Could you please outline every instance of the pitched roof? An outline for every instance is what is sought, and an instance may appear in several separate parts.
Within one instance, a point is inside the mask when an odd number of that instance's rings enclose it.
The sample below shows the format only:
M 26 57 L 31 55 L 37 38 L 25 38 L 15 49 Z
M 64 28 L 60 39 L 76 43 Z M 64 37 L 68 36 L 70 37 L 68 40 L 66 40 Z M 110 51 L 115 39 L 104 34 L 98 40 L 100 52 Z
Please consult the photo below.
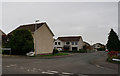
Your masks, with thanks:
M 26 29 L 31 31 L 32 32 L 36 31 L 35 30 L 35 26 L 36 26 L 36 30 L 41 27 L 44 23 L 39 23 L 35 24 L 32 24 L 22 25 L 16 29 Z
M 104 46 L 104 44 L 98 43 L 94 44 L 93 45 L 93 46 L 97 45 Z
M 89 46 L 91 45 L 89 43 L 84 41 L 85 46 L 86 45 L 90 45 Z
M 7 35 L 3 32 L 0 28 L 0 33 L 3 35 Z
M 32 24 L 22 25 L 14 30 L 18 29 L 22 29 L 31 30 L 29 31 L 34 32 L 38 29 L 45 24 L 49 30 L 52 34 L 54 36 L 53 32 L 52 32 L 46 23 L 47 22 L 42 22 L 44 23 L 40 23 Z M 9 33 L 10 35 L 13 31 Z M 35 28 L 36 25 L 36 30 Z
M 58 37 L 59 40 L 64 41 L 79 41 L 81 37 L 82 36 L 69 36 L 67 37 Z

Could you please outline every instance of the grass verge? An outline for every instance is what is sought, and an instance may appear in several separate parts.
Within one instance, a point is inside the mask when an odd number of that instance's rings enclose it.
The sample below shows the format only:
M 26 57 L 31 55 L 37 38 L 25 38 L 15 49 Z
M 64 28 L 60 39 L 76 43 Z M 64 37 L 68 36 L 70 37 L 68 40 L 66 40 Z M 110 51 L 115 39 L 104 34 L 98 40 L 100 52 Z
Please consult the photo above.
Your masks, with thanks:
M 60 56 L 69 55 L 66 53 L 59 53 L 55 54 L 50 54 L 42 55 L 38 55 L 38 57 L 45 57 L 56 56 Z
M 108 57 L 106 61 L 113 63 L 115 63 L 120 64 L 120 61 L 113 61 L 112 58 Z

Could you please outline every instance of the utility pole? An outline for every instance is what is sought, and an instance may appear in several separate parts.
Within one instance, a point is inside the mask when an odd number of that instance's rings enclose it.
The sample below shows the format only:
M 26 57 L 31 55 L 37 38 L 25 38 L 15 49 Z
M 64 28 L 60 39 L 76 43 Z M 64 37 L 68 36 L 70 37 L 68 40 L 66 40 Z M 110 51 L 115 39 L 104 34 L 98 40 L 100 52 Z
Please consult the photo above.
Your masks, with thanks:
M 35 37 L 34 40 L 35 38 L 35 56 L 37 56 L 37 39 L 36 41 L 37 33 L 37 22 L 39 22 L 39 20 L 35 20 L 35 29 L 34 33 Z

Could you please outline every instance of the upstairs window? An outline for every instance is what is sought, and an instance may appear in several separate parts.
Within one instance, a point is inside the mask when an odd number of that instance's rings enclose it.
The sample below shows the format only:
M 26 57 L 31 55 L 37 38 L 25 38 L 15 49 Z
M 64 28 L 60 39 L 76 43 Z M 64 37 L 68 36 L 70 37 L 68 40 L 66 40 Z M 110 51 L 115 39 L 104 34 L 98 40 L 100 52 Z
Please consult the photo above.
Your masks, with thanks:
M 75 45 L 78 45 L 78 42 L 75 42 Z
M 55 42 L 55 45 L 57 45 L 57 42 Z
M 70 42 L 72 43 L 73 46 L 74 44 L 74 42 Z
M 69 43 L 71 42 L 66 42 L 67 45 L 71 44 Z
M 59 45 L 62 43 L 58 42 L 58 46 Z

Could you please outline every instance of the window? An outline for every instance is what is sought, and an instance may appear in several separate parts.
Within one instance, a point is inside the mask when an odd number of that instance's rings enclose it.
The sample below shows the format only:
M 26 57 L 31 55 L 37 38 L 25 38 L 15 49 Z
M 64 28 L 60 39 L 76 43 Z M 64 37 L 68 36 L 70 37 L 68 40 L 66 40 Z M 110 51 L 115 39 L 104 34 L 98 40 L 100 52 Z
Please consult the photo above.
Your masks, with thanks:
M 67 45 L 71 44 L 69 43 L 71 42 L 66 42 Z
M 70 42 L 72 43 L 73 46 L 74 44 L 74 42 Z
M 75 42 L 75 45 L 78 45 L 78 42 Z
M 101 47 L 99 45 L 96 47 Z
M 57 42 L 55 42 L 55 45 L 57 45 Z
M 58 45 L 60 45 L 60 42 L 58 42 Z

